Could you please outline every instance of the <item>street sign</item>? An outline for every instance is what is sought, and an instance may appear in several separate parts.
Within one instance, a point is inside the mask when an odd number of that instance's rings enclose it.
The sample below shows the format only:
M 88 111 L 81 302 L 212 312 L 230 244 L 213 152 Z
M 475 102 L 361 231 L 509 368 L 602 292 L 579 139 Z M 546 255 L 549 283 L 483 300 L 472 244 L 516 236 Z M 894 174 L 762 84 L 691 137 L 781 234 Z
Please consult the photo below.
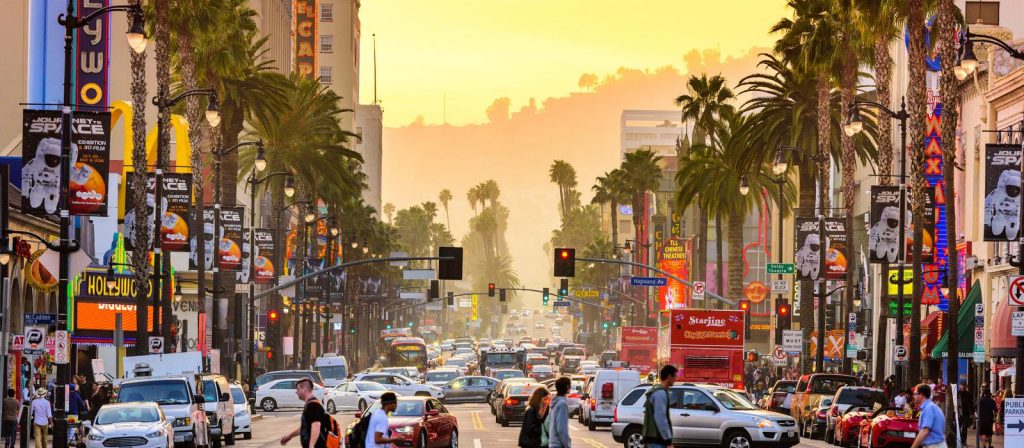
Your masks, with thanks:
M 1024 311 L 1013 311 L 1012 314 L 1012 319 L 1011 336 L 1024 336 Z
M 473 294 L 471 297 L 471 321 L 479 321 L 479 300 L 477 294 Z
M 978 317 L 983 317 L 984 315 L 984 305 L 980 303 L 977 303 L 975 307 L 975 316 Z
M 25 355 L 42 355 L 45 348 L 45 344 L 47 332 L 46 327 L 38 326 L 31 326 L 25 328 L 25 345 L 23 351 Z
M 706 286 L 705 282 L 701 281 L 694 281 L 692 285 L 692 300 L 704 300 L 705 296 Z
M 70 364 L 70 336 L 68 331 L 64 330 L 58 330 L 55 334 L 55 343 L 54 362 L 57 364 Z
M 767 274 L 796 274 L 795 265 L 791 263 L 768 263 L 766 267 Z
M 588 290 L 573 290 L 572 293 L 573 296 L 579 298 L 596 298 L 600 297 L 600 291 L 596 289 L 590 289 Z
M 1024 446 L 1024 398 L 1005 398 L 1003 403 L 1004 413 L 1004 447 L 1019 447 Z
M 783 330 L 783 347 L 786 352 L 793 355 L 799 355 L 803 349 L 803 334 L 801 330 Z
M 554 303 L 553 301 L 553 306 L 558 307 L 567 307 L 571 306 L 571 302 L 569 301 L 555 301 Z
M 631 277 L 630 282 L 632 286 L 641 286 L 645 287 L 658 286 L 658 287 L 667 285 L 667 278 L 661 277 Z
M 160 354 L 164 353 L 164 342 L 163 337 L 157 336 L 150 336 L 148 340 L 149 354 Z
M 21 351 L 24 349 L 25 337 L 24 335 L 13 335 L 12 351 Z
M 471 308 L 472 306 L 472 299 L 471 299 L 467 297 L 463 297 L 458 299 L 457 306 L 459 308 Z
M 26 326 L 51 326 L 56 325 L 57 318 L 56 314 L 30 313 L 25 313 L 23 316 L 23 324 Z
M 774 345 L 772 353 L 772 361 L 773 365 L 778 366 L 785 366 L 787 362 L 787 354 L 782 345 Z
M 775 279 L 771 281 L 771 289 L 772 293 L 777 293 L 782 294 L 790 292 L 790 283 L 788 279 Z
M 907 362 L 908 356 L 908 351 L 905 345 L 897 345 L 894 349 L 894 361 L 898 364 L 903 364 Z
M 1011 306 L 1024 306 L 1024 276 L 1012 276 L 1007 292 L 1008 296 L 1008 304 Z

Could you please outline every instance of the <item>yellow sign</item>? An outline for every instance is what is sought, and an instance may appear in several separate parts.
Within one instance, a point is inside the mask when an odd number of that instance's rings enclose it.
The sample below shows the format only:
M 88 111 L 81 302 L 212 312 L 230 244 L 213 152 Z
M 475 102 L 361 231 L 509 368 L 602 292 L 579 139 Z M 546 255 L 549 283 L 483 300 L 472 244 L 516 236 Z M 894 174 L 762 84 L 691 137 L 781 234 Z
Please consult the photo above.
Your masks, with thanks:
M 578 298 L 598 298 L 600 295 L 600 291 L 595 289 L 591 290 L 574 290 L 573 295 Z
M 913 269 L 902 269 L 902 280 L 901 282 L 899 272 L 895 269 L 891 269 L 888 271 L 887 284 L 887 294 L 890 296 L 895 296 L 899 295 L 899 284 L 902 283 L 904 296 L 905 295 L 909 296 L 913 294 Z
M 471 296 L 471 320 L 479 320 L 478 296 L 475 294 Z

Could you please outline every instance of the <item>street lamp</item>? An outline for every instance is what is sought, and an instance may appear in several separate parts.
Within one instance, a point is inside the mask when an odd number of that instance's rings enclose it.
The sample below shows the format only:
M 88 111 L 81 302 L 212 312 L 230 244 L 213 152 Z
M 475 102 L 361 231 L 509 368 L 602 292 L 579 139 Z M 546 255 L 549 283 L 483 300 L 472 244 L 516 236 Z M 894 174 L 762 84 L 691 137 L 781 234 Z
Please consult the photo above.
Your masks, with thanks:
M 304 216 L 304 222 L 308 224 L 312 224 L 313 222 L 317 220 L 317 215 L 315 207 L 313 204 L 310 204 Z
M 288 177 L 285 181 L 284 188 L 284 193 L 286 197 L 291 198 L 295 195 L 296 189 L 294 185 L 294 181 L 292 177 Z
M 261 172 L 265 170 L 267 166 L 267 161 L 265 157 L 265 151 L 263 145 L 259 145 L 257 149 L 257 154 L 254 161 L 254 167 L 257 172 Z
M 747 179 L 746 175 L 745 175 L 741 177 L 739 187 L 739 191 L 741 195 L 745 196 L 749 193 L 750 189 Z
M 140 54 L 145 51 L 148 41 L 144 29 L 144 19 L 141 11 L 138 7 L 131 11 L 132 17 L 132 21 L 126 34 L 127 41 L 131 49 L 136 53 Z

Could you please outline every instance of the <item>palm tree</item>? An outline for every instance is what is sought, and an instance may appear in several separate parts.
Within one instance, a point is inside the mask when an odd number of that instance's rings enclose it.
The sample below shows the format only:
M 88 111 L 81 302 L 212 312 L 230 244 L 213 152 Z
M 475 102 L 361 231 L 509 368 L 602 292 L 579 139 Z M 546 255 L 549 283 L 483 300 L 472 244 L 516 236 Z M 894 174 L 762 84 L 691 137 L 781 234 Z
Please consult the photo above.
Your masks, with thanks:
M 576 172 L 573 166 L 564 160 L 555 160 L 552 164 L 549 170 L 549 177 L 552 183 L 554 183 L 559 187 L 560 203 L 560 211 L 562 217 L 567 216 L 569 209 L 569 201 L 570 191 L 577 185 Z
M 490 200 L 492 208 L 497 205 L 497 201 L 500 196 L 500 189 L 497 183 L 493 179 L 489 179 L 481 184 L 481 203 L 482 207 L 487 206 L 483 201 Z
M 466 195 L 467 200 L 470 204 L 475 216 L 477 215 L 477 207 L 476 209 L 477 202 L 481 200 L 481 193 L 479 185 L 470 188 L 467 192 Z
M 645 149 L 641 149 L 630 153 L 626 153 L 621 166 L 623 174 L 623 191 L 628 193 L 632 204 L 635 241 L 637 246 L 635 252 L 640 260 L 645 260 L 646 253 L 647 230 L 644 225 L 644 217 L 648 215 L 646 195 L 657 188 L 661 177 L 661 169 L 659 165 L 661 158 L 652 151 Z
M 437 213 L 437 204 L 431 201 L 427 201 L 423 203 L 422 202 L 421 206 L 425 213 L 428 219 L 428 223 L 432 223 L 436 217 Z
M 393 216 L 395 212 L 395 208 L 394 204 L 390 203 L 385 203 L 383 206 L 383 212 L 387 218 L 388 223 L 391 224 L 393 221 Z
M 907 91 L 909 120 L 908 125 L 909 145 L 908 149 L 912 166 L 925 166 L 926 106 L 925 63 L 926 52 L 925 43 L 925 10 L 923 0 L 908 0 L 908 15 L 907 26 L 909 33 L 908 63 L 909 67 L 909 83 Z M 914 226 L 914 241 L 913 248 L 914 290 L 911 309 L 911 336 L 908 342 L 909 360 L 908 377 L 912 379 L 920 378 L 921 361 L 920 348 L 920 314 L 921 268 L 922 226 Z M 923 222 L 927 181 L 924 177 L 922 169 L 911 170 L 911 197 L 910 201 L 914 222 Z
M 439 201 L 444 209 L 446 214 L 446 219 L 447 227 L 450 231 L 451 227 L 450 223 L 449 204 L 453 197 L 451 191 L 445 187 L 439 194 Z
M 145 55 L 129 50 L 130 58 L 131 80 L 130 90 L 133 108 L 132 123 L 124 123 L 132 129 L 132 160 L 135 167 L 148 167 L 147 153 L 145 144 L 146 136 L 145 107 L 147 103 L 147 91 L 145 71 Z M 146 285 L 136 289 L 134 298 L 136 303 L 136 322 L 148 322 L 149 297 L 151 292 L 148 287 L 152 267 L 144 249 L 136 249 L 132 260 L 134 278 L 137 285 Z M 146 199 L 148 182 L 146 168 L 133 169 L 129 177 L 130 193 L 134 206 L 135 216 L 148 216 Z M 144 248 L 148 246 L 150 228 L 145 225 L 136 226 L 133 244 L 134 248 Z M 137 340 L 148 340 L 149 330 L 148 325 L 140 325 L 137 330 Z M 147 354 L 148 350 L 141 344 L 136 344 L 133 352 L 137 355 Z M 133 4 L 139 5 L 141 0 L 133 0 Z

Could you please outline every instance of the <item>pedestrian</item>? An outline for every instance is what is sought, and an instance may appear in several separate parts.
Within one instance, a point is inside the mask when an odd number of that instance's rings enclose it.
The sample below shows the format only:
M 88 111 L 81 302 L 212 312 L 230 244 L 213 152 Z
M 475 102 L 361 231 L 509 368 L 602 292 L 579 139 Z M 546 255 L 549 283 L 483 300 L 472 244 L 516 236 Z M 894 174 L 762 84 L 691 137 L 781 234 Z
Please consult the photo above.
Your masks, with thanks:
M 401 438 L 392 438 L 388 418 L 388 414 L 397 408 L 397 396 L 392 392 L 386 392 L 381 395 L 380 401 L 381 403 L 381 409 L 377 410 L 371 415 L 365 441 L 365 448 L 390 448 L 392 444 L 401 441 Z
M 549 401 L 549 393 L 547 389 L 543 387 L 538 387 L 530 396 L 518 440 L 518 446 L 522 448 L 543 448 L 548 446 L 547 439 L 544 428 L 545 420 L 547 413 Z
M 914 388 L 914 401 L 917 405 L 919 414 L 918 425 L 918 433 L 911 447 L 912 448 L 945 448 L 945 417 L 940 408 L 931 399 L 932 390 L 929 385 L 921 383 Z
M 942 407 L 945 403 L 947 392 L 947 385 L 943 383 L 942 377 L 938 377 L 932 391 L 932 399 L 938 406 Z
M 966 446 L 967 440 L 967 431 L 973 423 L 974 407 L 974 400 L 966 382 L 961 382 L 957 392 L 957 399 L 959 411 L 959 422 L 961 446 Z
M 570 378 L 564 376 L 559 378 L 555 381 L 556 397 L 551 401 L 549 413 L 546 423 L 549 440 L 549 448 L 571 448 L 571 440 L 569 434 L 568 419 L 569 421 L 568 406 L 566 396 L 571 386 L 571 382 Z
M 21 403 L 15 398 L 16 393 L 14 389 L 8 389 L 6 398 L 3 401 L 3 424 L 2 428 L 5 441 L 5 448 L 14 448 L 17 429 L 17 422 L 20 412 Z
M 900 390 L 893 399 L 893 406 L 901 409 L 905 409 L 907 405 L 907 398 L 906 391 Z
M 68 398 L 68 404 L 69 406 L 67 414 L 68 422 L 69 423 L 67 436 L 69 441 L 74 439 L 75 428 L 73 428 L 70 424 L 82 421 L 81 417 L 88 414 L 88 405 L 82 397 L 78 390 L 79 386 L 76 384 L 72 384 L 69 386 L 70 390 L 70 395 Z
M 990 391 L 986 388 L 983 392 L 978 404 L 978 426 L 977 430 L 980 438 L 980 444 L 979 448 L 992 447 L 992 437 L 994 433 L 993 428 L 997 411 L 996 401 L 992 398 Z
M 326 448 L 325 432 L 327 415 L 322 405 L 316 398 L 313 392 L 313 382 L 307 378 L 302 378 L 296 385 L 296 396 L 305 403 L 300 419 L 300 425 L 295 430 L 281 438 L 280 442 L 283 446 L 294 437 L 299 436 L 301 448 Z
M 35 448 L 47 448 L 48 429 L 52 424 L 52 414 L 50 402 L 46 398 L 48 390 L 42 387 L 36 390 L 35 398 L 31 401 L 31 410 L 33 417 L 33 427 L 35 442 Z
M 106 385 L 100 385 L 88 400 L 89 404 L 89 413 L 87 420 L 93 421 L 100 408 L 110 402 L 110 388 Z
M 670 394 L 669 390 L 675 383 L 677 369 L 673 366 L 668 364 L 663 366 L 659 374 L 660 383 L 653 386 L 646 394 L 646 402 L 644 406 L 644 416 L 642 434 L 646 446 L 650 448 L 668 448 L 672 446 L 672 428 L 669 414 L 670 404 Z

